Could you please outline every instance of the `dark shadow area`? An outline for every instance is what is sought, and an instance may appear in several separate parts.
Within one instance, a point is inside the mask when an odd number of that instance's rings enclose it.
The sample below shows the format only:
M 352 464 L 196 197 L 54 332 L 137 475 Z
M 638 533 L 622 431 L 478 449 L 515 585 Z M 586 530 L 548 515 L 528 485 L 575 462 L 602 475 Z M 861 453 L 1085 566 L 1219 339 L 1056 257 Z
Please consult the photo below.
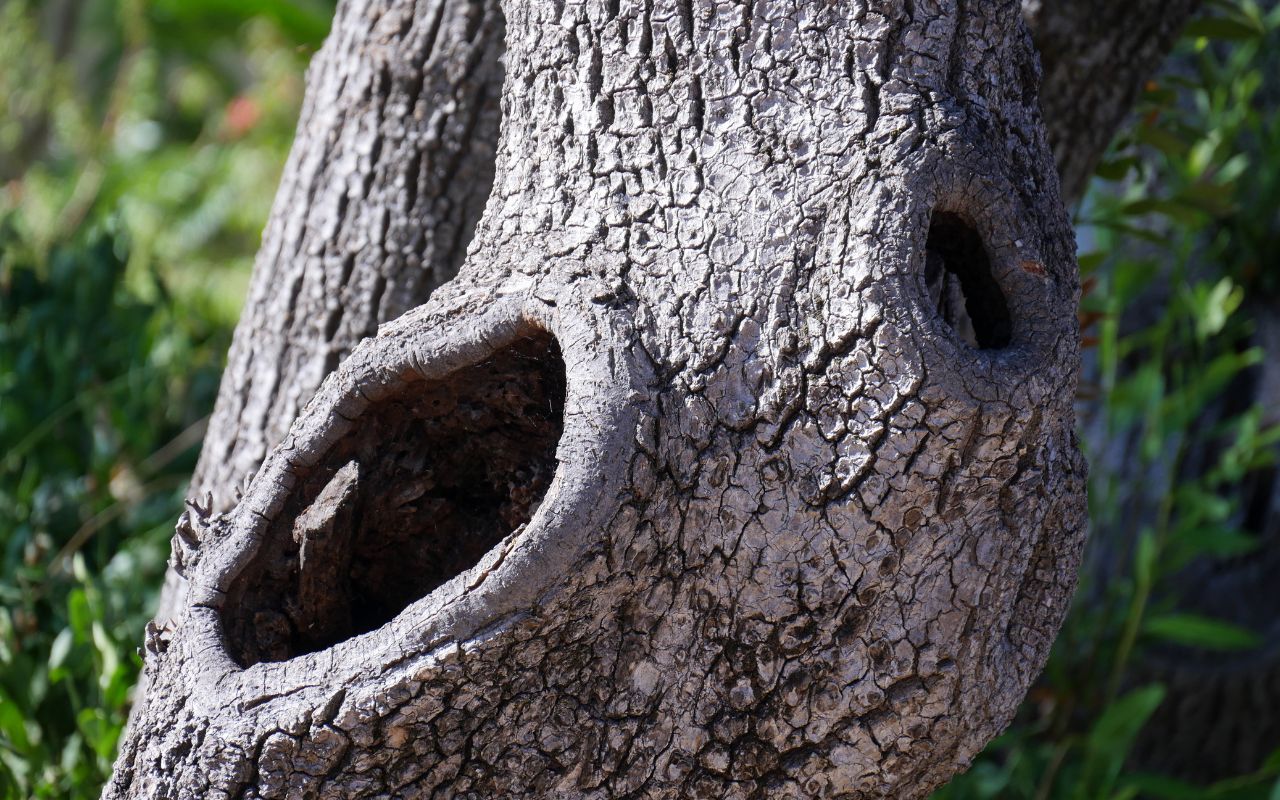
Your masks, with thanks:
M 990 259 L 979 232 L 958 213 L 936 210 L 932 216 L 926 244 L 926 259 L 925 276 L 931 302 L 945 321 L 970 345 L 982 349 L 997 349 L 1009 345 L 1012 333 L 1012 324 L 1006 299 L 992 273 Z
M 303 476 L 255 559 L 233 585 L 223 614 L 231 653 L 245 666 L 262 661 L 278 661 L 318 650 L 383 625 L 404 608 L 478 562 L 484 554 L 530 520 L 556 471 L 556 447 L 562 431 L 565 390 L 565 367 L 553 337 L 542 335 L 521 340 L 480 363 L 439 380 L 414 384 L 401 395 L 371 407 L 359 419 L 355 430 L 332 448 L 319 465 Z

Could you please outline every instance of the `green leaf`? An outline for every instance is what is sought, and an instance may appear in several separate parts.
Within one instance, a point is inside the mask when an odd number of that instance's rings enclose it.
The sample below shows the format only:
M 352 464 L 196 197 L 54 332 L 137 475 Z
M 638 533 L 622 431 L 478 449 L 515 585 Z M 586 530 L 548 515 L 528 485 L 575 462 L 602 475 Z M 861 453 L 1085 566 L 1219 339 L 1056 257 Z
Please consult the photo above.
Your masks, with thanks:
M 1107 709 L 1095 724 L 1088 737 L 1087 745 L 1090 750 L 1117 755 L 1126 754 L 1140 730 L 1165 697 L 1165 689 L 1162 685 L 1154 684 L 1133 691 L 1117 700 L 1111 707 Z
M 65 675 L 65 671 L 62 667 L 65 662 L 74 642 L 74 636 L 70 628 L 65 628 L 58 633 L 50 647 L 48 662 L 50 673 L 50 681 L 55 683 Z
M 1275 749 L 1264 761 L 1260 769 L 1263 773 L 1276 773 L 1280 774 L 1280 749 Z
M 1187 646 L 1213 650 L 1242 650 L 1260 646 L 1261 640 L 1254 632 L 1229 623 L 1194 614 L 1174 613 L 1148 618 L 1145 624 L 1145 632 L 1152 637 Z
M 1201 339 L 1206 339 L 1221 332 L 1232 314 L 1239 308 L 1244 298 L 1244 289 L 1235 285 L 1229 277 L 1224 277 L 1211 287 L 1197 286 L 1196 296 L 1197 331 Z
M 93 618 L 88 599 L 83 589 L 77 587 L 68 595 L 68 614 L 71 629 L 78 640 L 85 642 L 91 641 Z
M 1104 251 L 1093 251 L 1088 253 L 1083 253 L 1078 256 L 1078 263 L 1082 273 L 1086 274 L 1091 273 L 1096 270 L 1105 260 L 1108 254 Z
M 0 665 L 7 665 L 13 660 L 14 654 L 10 643 L 17 640 L 13 627 L 10 613 L 7 608 L 0 608 Z
M 15 783 L 25 784 L 27 777 L 32 770 L 32 765 L 30 761 L 5 748 L 0 748 L 0 763 L 7 769 Z M 5 787 L 4 781 L 0 781 L 0 789 Z M 4 771 L 0 770 L 0 778 L 4 777 Z
M 25 751 L 30 749 L 32 744 L 27 729 L 27 720 L 18 706 L 2 687 L 0 690 L 0 743 L 6 743 L 19 751 Z
M 1163 775 L 1140 773 L 1135 775 L 1126 776 L 1125 783 L 1144 795 L 1160 800 L 1204 800 L 1207 796 L 1206 790 Z
M 1184 36 L 1193 37 L 1201 37 L 1233 41 L 1249 41 L 1260 37 L 1266 33 L 1244 19 L 1216 16 L 1193 19 L 1184 29 Z
M 1235 509 L 1232 501 L 1215 492 L 1208 490 L 1199 483 L 1187 483 L 1175 488 L 1176 507 L 1187 523 L 1198 525 L 1206 521 L 1222 523 L 1228 519 Z
M 100 709 L 93 708 L 81 710 L 77 716 L 77 726 L 86 741 L 99 757 L 109 760 L 114 755 L 116 744 L 121 728 L 109 721 Z
M 107 633 L 105 628 L 99 621 L 95 620 L 92 625 L 93 642 L 100 656 L 99 677 L 100 686 L 105 692 L 115 678 L 119 667 L 119 655 L 115 644 Z
M 1235 204 L 1235 187 L 1219 174 L 1216 181 L 1200 180 L 1188 185 L 1178 192 L 1175 199 L 1177 203 L 1187 210 L 1184 219 L 1190 222 L 1197 222 L 1201 213 L 1220 217 L 1232 214 Z
M 1175 531 L 1174 538 L 1184 564 L 1197 557 L 1206 556 L 1219 559 L 1240 556 L 1257 549 L 1261 542 L 1259 538 L 1228 525 L 1209 523 L 1202 523 L 1186 527 L 1179 526 Z
M 1228 184 L 1237 180 L 1243 175 L 1250 166 L 1250 159 L 1247 153 L 1237 153 L 1222 164 L 1215 176 L 1215 180 L 1222 184 Z
M 1165 690 L 1163 686 L 1156 684 L 1134 690 L 1115 701 L 1095 723 L 1086 740 L 1086 758 L 1076 796 L 1084 800 L 1110 796 L 1118 776 L 1137 735 L 1164 698 Z
M 1181 157 L 1186 151 L 1189 143 L 1184 139 L 1164 128 L 1146 124 L 1139 129 L 1137 137 L 1138 141 L 1153 147 L 1170 157 Z
M 1131 156 L 1101 161 L 1096 170 L 1096 174 L 1105 180 L 1112 181 L 1118 181 L 1122 179 L 1134 168 L 1139 164 L 1138 159 Z

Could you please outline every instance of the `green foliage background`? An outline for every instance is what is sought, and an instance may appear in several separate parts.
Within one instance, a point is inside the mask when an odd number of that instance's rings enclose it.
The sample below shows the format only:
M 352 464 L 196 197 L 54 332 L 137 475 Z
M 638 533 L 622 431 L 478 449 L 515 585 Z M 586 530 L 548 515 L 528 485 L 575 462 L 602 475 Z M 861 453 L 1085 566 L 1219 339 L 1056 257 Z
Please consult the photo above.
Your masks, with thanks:
M 141 662 L 135 650 L 157 598 L 172 529 L 215 395 L 219 374 L 301 102 L 303 69 L 328 29 L 332 0 L 0 0 L 0 797 L 96 797 L 110 769 Z M 1081 316 L 1092 352 L 1081 404 L 1093 409 L 1103 436 L 1130 436 L 1140 443 L 1139 465 L 1168 481 L 1151 525 L 1130 532 L 1117 523 L 1135 476 L 1094 468 L 1090 482 L 1094 537 L 1119 555 L 1118 578 L 1084 587 L 1046 672 L 1012 728 L 938 798 L 1249 798 L 1280 800 L 1280 756 L 1213 787 L 1197 787 L 1131 770 L 1127 753 L 1165 692 L 1134 669 L 1145 648 L 1161 643 L 1232 651 L 1257 647 L 1255 632 L 1179 611 L 1175 577 L 1194 558 L 1248 555 L 1256 540 L 1239 527 L 1228 487 L 1272 460 L 1279 436 L 1253 407 L 1204 431 L 1196 423 L 1264 353 L 1248 346 L 1247 298 L 1275 301 L 1280 288 L 1280 124 L 1275 97 L 1263 103 L 1266 80 L 1280 64 L 1280 15 L 1249 0 L 1218 1 L 1187 30 L 1177 61 L 1184 69 L 1154 82 L 1102 167 L 1078 219 L 1087 289 Z M 1204 435 L 1225 443 L 1211 468 L 1190 474 L 1178 464 Z M 1158 307 L 1136 324 L 1126 318 L 1163 281 Z
M 110 769 L 141 663 L 135 649 L 156 602 L 173 527 L 205 427 L 257 244 L 293 134 L 303 90 L 303 68 L 327 32 L 333 5 L 320 0 L 0 0 L 0 797 L 95 798 Z

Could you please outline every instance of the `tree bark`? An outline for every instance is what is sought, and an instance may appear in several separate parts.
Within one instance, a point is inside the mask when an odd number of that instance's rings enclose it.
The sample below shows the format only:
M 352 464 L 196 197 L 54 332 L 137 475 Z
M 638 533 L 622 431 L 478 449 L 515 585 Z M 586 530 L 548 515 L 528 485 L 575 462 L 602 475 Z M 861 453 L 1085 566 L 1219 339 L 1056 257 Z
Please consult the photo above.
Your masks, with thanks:
M 420 304 L 431 291 L 456 273 L 492 185 L 501 85 L 502 16 L 495 0 L 360 0 L 343 4 L 329 40 L 310 68 L 307 99 L 297 137 L 258 260 L 243 322 L 233 346 L 217 409 L 194 481 L 213 490 L 233 486 L 258 466 L 323 380 L 362 338 L 375 334 L 378 325 Z M 222 508 L 232 497 L 214 496 Z M 270 381 L 253 381 L 261 373 Z
M 282 187 L 255 268 L 253 285 L 239 324 L 211 425 L 191 486 L 193 497 L 208 494 L 217 510 L 229 508 L 242 485 L 293 422 L 305 401 L 361 337 L 372 334 L 378 325 L 427 300 L 432 290 L 455 275 L 490 187 L 500 114 L 497 105 L 502 79 L 503 20 L 496 0 L 366 0 L 341 4 L 334 28 L 342 32 L 317 56 L 311 71 L 312 86 Z M 1068 208 L 1078 203 L 1090 175 L 1140 88 L 1175 41 L 1177 32 L 1199 3 L 1188 0 L 1156 8 L 1149 3 L 1109 4 L 1023 0 L 1023 11 L 1045 63 L 1041 101 Z M 170 569 L 156 619 L 169 621 L 182 606 L 186 580 Z
M 1023 10 L 1041 57 L 1044 76 L 1040 97 L 1050 142 L 1055 155 L 1064 200 L 1071 208 L 1080 200 L 1099 161 L 1144 87 L 1175 43 L 1184 25 L 1201 4 L 1200 0 L 1023 0 Z
M 506 71 L 494 188 L 459 277 L 354 349 L 292 424 L 232 509 L 198 507 L 179 523 L 174 559 L 192 582 L 170 626 L 147 637 L 149 691 L 125 742 L 106 797 L 507 796 L 922 797 L 961 767 L 1007 722 L 1045 657 L 1073 586 L 1084 526 L 1083 467 L 1073 435 L 1078 343 L 1074 246 L 1040 119 L 1035 56 L 1015 2 L 874 3 L 853 9 L 799 1 L 724 6 L 669 0 L 562 4 L 507 2 Z M 280 296 L 279 335 L 314 324 L 358 336 L 410 290 L 351 313 L 332 289 L 351 280 L 292 265 L 286 253 L 332 253 L 334 275 L 382 275 L 404 250 L 379 248 L 407 206 L 352 199 L 328 212 L 321 201 L 281 200 L 251 306 Z M 201 478 L 252 468 L 270 440 L 263 420 L 287 417 L 305 395 L 285 382 L 257 393 L 226 387 L 215 429 L 246 418 L 252 433 L 207 446 Z M 423 20 L 346 5 L 311 83 L 310 118 L 343 105 L 323 90 L 348 54 L 417 29 Z M 296 148 L 282 197 L 341 196 L 326 134 Z M 302 352 L 279 374 L 309 380 L 333 366 L 342 348 Z M 284 342 L 251 340 L 242 326 L 236 357 L 277 364 Z M 332 316 L 304 320 L 305 297 L 322 297 Z M 405 168 L 382 148 L 366 167 Z M 350 220 L 348 244 L 324 220 Z M 361 79 L 333 77 L 344 93 Z

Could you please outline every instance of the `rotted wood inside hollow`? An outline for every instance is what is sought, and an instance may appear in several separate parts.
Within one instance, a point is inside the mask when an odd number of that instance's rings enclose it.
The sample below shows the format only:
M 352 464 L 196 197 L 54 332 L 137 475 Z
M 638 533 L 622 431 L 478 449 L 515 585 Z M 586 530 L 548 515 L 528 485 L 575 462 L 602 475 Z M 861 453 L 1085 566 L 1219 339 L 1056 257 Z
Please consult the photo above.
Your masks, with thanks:
M 477 563 L 485 553 L 530 520 L 552 480 L 563 422 L 565 369 L 557 344 L 548 334 L 521 340 L 480 363 L 439 380 L 410 385 L 402 394 L 367 409 L 356 428 L 300 479 L 282 515 L 274 522 L 259 553 L 231 588 L 223 619 L 230 650 L 244 667 L 262 661 L 279 661 L 321 649 L 384 624 L 411 603 Z

